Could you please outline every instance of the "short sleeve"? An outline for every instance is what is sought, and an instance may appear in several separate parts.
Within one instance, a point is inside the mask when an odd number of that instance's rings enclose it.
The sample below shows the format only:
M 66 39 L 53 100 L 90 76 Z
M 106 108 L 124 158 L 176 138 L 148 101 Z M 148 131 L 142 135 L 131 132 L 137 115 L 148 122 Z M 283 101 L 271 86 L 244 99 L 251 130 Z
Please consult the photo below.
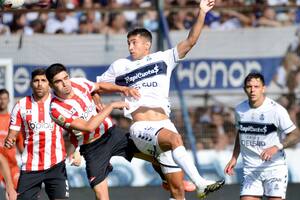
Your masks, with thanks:
M 57 124 L 65 129 L 69 129 L 71 124 L 73 121 L 74 120 L 72 116 L 73 116 L 71 112 L 68 109 L 64 108 L 58 104 L 53 102 L 52 102 L 50 106 L 50 115 L 53 121 Z
M 170 70 L 172 71 L 177 65 L 181 60 L 178 55 L 177 47 L 176 47 L 169 49 L 160 53 L 163 55 L 158 55 L 163 58 L 163 60 L 167 63 Z
M 115 63 L 112 63 L 106 71 L 101 75 L 96 77 L 96 82 L 105 82 L 114 83 L 115 81 L 116 74 L 114 69 Z
M 239 129 L 239 123 L 240 119 L 239 115 L 235 110 L 234 114 L 235 120 L 235 127 L 238 131 Z
M 22 121 L 20 109 L 20 103 L 18 102 L 14 107 L 11 114 L 10 119 L 10 124 L 9 129 L 17 131 L 20 131 L 22 123 Z
M 291 132 L 296 129 L 296 127 L 292 121 L 286 109 L 284 108 L 280 105 L 278 105 L 277 111 L 278 129 L 285 134 L 287 134 Z
M 89 93 L 92 93 L 95 89 L 96 87 L 95 82 L 90 81 L 84 78 L 71 78 L 72 83 L 73 85 L 71 86 L 74 86 L 78 88 L 79 90 L 81 86 L 82 87 L 86 89 Z

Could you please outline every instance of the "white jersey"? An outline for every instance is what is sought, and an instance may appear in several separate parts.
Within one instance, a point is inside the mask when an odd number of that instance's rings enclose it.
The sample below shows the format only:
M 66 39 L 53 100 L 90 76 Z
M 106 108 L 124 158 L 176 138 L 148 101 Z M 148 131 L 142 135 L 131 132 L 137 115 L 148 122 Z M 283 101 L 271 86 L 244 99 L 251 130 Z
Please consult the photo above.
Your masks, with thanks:
M 251 108 L 249 105 L 249 101 L 247 100 L 238 105 L 235 110 L 236 112 L 236 127 L 238 131 L 239 135 L 240 143 L 240 147 L 241 154 L 243 159 L 244 167 L 249 168 L 263 168 L 273 166 L 282 165 L 286 164 L 285 159 L 285 154 L 283 150 L 277 152 L 277 154 L 273 155 L 271 161 L 263 161 L 260 157 L 260 155 L 264 149 L 275 145 L 280 143 L 285 134 L 292 132 L 296 128 L 289 116 L 287 110 L 277 103 L 271 99 L 266 97 L 263 103 L 260 107 L 256 108 Z
M 166 114 L 169 115 L 170 111 L 169 94 L 170 78 L 173 70 L 179 60 L 178 55 L 177 49 L 176 47 L 165 51 L 161 51 L 147 55 L 143 59 L 134 61 L 128 58 L 124 59 L 120 59 L 111 64 L 108 70 L 100 76 L 97 77 L 97 82 L 110 82 L 114 83 L 118 85 L 137 88 L 141 94 L 141 98 L 137 100 L 132 97 L 125 97 L 125 101 L 129 103 L 130 109 L 128 110 L 124 109 L 124 116 L 131 118 L 130 114 L 138 108 L 143 106 L 153 108 L 163 108 Z

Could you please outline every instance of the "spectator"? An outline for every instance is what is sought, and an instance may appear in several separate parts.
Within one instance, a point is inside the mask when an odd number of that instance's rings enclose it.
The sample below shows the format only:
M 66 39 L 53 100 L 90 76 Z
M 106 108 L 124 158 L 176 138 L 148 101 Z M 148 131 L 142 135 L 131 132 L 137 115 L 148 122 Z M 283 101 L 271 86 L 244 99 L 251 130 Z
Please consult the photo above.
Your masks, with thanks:
M 69 34 L 71 33 L 75 33 L 79 30 L 78 29 L 79 24 L 77 19 L 70 14 L 68 14 L 64 12 L 57 12 L 54 16 L 49 18 L 46 23 L 46 25 L 45 32 L 47 33 L 54 34 L 60 32 Z
M 10 35 L 11 31 L 10 33 L 10 29 L 9 26 L 6 25 L 1 23 L 1 20 L 0 22 L 0 35 Z
M 184 30 L 186 29 L 184 25 L 185 13 L 185 11 L 173 11 L 168 15 L 167 19 L 169 26 L 170 30 Z
M 26 22 L 26 18 L 24 14 L 15 14 L 13 18 L 12 24 L 10 25 L 10 29 L 12 33 L 19 34 L 23 34 L 23 33 L 28 35 L 32 34 L 32 30 L 31 28 L 27 26 Z
M 126 22 L 125 18 L 123 14 L 118 12 L 119 13 L 112 13 L 109 15 L 109 19 L 108 24 L 105 28 L 103 32 L 106 34 L 125 34 L 127 32 L 126 27 Z
M 266 7 L 263 11 L 263 13 L 261 17 L 257 20 L 257 25 L 260 26 L 277 27 L 283 26 L 282 25 L 282 23 L 276 20 L 276 13 L 274 9 L 270 7 Z
M 218 150 L 222 150 L 226 149 L 227 146 L 229 142 L 228 140 L 228 136 L 225 133 L 224 120 L 224 116 L 223 118 L 222 112 L 213 112 L 211 117 L 212 121 L 212 123 L 216 128 L 216 132 L 214 135 L 214 148 Z

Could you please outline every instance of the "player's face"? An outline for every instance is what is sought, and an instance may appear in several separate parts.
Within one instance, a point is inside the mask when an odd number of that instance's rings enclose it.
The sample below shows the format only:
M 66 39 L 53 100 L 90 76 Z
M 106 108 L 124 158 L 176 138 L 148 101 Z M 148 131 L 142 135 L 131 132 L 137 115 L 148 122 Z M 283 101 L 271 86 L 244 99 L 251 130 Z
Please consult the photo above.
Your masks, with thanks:
M 4 111 L 8 109 L 9 98 L 8 94 L 4 93 L 0 95 L 0 111 Z
M 131 56 L 133 60 L 137 60 L 141 59 L 145 56 L 149 54 L 151 45 L 150 40 L 149 42 L 146 38 L 139 35 L 136 35 L 129 37 L 127 43 L 128 41 L 128 49 Z
M 45 75 L 37 75 L 32 79 L 31 84 L 31 85 L 33 92 L 33 93 L 36 98 L 42 98 L 48 95 L 49 93 L 50 88 L 49 87 L 49 83 Z
M 252 78 L 251 80 L 246 83 L 245 87 L 245 91 L 251 104 L 261 105 L 264 99 L 265 86 L 263 84 L 260 80 L 261 79 Z
M 68 73 L 65 71 L 63 71 L 57 74 L 53 77 L 52 86 L 57 95 L 64 98 L 69 96 L 72 92 L 72 88 Z

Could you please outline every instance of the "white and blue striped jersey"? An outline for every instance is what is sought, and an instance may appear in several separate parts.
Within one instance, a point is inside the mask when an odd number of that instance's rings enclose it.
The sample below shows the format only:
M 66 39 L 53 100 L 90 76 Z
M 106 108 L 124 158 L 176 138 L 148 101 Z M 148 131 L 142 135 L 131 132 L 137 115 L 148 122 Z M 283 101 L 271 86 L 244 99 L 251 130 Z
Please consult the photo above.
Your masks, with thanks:
M 280 150 L 272 157 L 270 161 L 263 161 L 260 157 L 260 155 L 264 149 L 279 144 L 286 134 L 290 133 L 296 128 L 294 124 L 291 120 L 287 111 L 287 110 L 273 100 L 266 97 L 263 103 L 260 107 L 256 108 L 251 108 L 248 99 L 244 101 L 236 107 L 235 111 L 236 119 L 236 127 L 238 131 L 240 142 L 240 150 L 243 160 L 244 167 L 249 168 L 262 168 L 286 164 L 284 150 Z
M 128 110 L 124 109 L 124 115 L 129 118 L 131 118 L 130 114 L 140 107 L 162 108 L 168 116 L 170 112 L 169 90 L 171 74 L 176 65 L 179 60 L 178 56 L 177 47 L 171 49 L 150 54 L 139 60 L 131 60 L 129 56 L 129 58 L 119 59 L 112 63 L 106 72 L 104 72 L 101 76 L 97 76 L 97 82 L 110 82 L 114 83 L 118 85 L 137 88 L 142 96 L 138 101 L 131 97 L 125 97 L 125 101 L 129 103 L 130 109 Z

